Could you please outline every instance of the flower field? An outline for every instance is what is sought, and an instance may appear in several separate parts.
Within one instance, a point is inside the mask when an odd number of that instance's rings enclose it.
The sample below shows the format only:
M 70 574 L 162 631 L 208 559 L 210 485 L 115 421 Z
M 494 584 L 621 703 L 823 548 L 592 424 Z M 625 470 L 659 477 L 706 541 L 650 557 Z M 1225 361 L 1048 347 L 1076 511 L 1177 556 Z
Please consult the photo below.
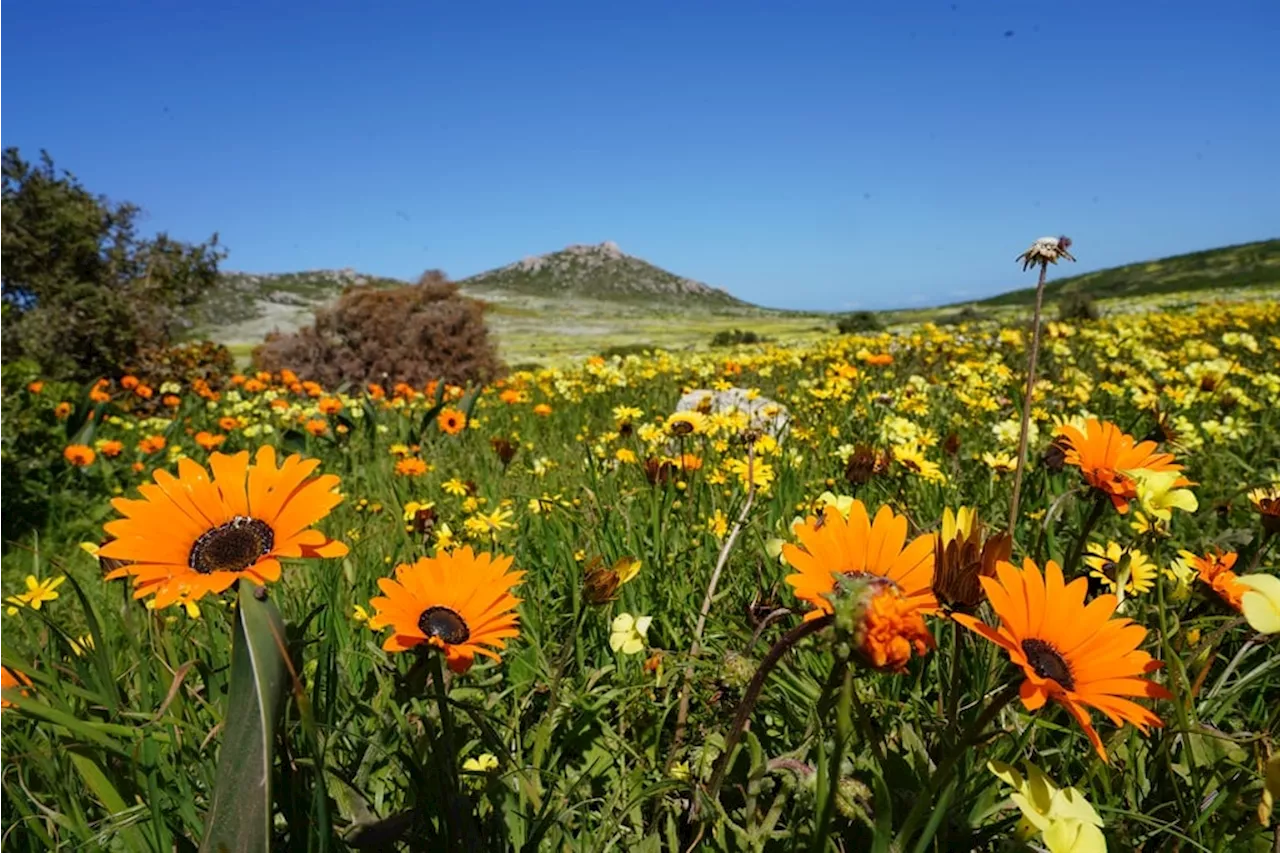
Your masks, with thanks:
M 959 324 L 709 352 L 592 358 L 573 368 L 517 372 L 490 386 L 322 388 L 289 373 L 214 376 L 185 385 L 129 376 L 83 388 L 31 379 L 5 410 L 6 443 L 20 424 L 31 477 L 42 483 L 39 522 L 7 544 L 3 561 L 3 818 L 5 850 L 830 850 L 1273 851 L 1280 839 L 1270 804 L 1280 789 L 1280 329 L 1280 301 L 1265 298 L 1117 314 L 1077 325 L 1045 323 L 1015 520 L 1011 523 L 1031 325 Z

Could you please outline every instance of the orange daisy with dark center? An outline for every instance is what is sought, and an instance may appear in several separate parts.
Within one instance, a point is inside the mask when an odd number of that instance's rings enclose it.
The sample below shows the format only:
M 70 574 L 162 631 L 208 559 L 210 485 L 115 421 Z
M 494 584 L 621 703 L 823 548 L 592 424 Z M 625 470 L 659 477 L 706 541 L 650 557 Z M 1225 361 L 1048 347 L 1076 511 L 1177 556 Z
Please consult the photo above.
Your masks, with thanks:
M 442 651 L 451 670 L 461 673 L 470 669 L 477 653 L 497 660 L 508 639 L 519 636 L 518 619 L 515 609 L 519 602 L 510 592 L 523 579 L 524 571 L 509 572 L 512 557 L 473 552 L 469 546 L 453 551 L 420 558 L 415 563 L 397 565 L 394 578 L 382 578 L 377 582 L 384 595 L 370 600 L 375 612 L 368 622 L 372 629 L 392 628 L 392 634 L 382 643 L 385 651 L 400 652 L 426 645 Z
M 154 594 L 157 608 L 222 592 L 242 577 L 260 585 L 280 578 L 282 558 L 340 557 L 348 552 L 347 547 L 312 527 L 343 499 L 336 489 L 340 479 L 333 475 L 311 476 L 320 462 L 292 454 L 278 466 L 274 448 L 260 447 L 252 464 L 247 450 L 233 455 L 210 453 L 210 471 L 190 459 L 179 460 L 177 477 L 162 469 L 154 473 L 155 482 L 139 486 L 141 499 L 117 498 L 111 503 L 125 517 L 104 525 L 112 539 L 97 552 L 105 565 L 112 566 L 105 579 L 133 577 L 135 599 Z
M 1146 629 L 1130 620 L 1113 617 L 1119 600 L 1112 594 L 1098 595 L 1086 605 L 1087 578 L 1078 578 L 1066 584 L 1060 567 L 1050 560 L 1043 573 L 1028 559 L 1021 570 L 1006 561 L 997 563 L 995 578 L 978 578 L 1001 622 L 996 629 L 967 614 L 953 613 L 953 620 L 1005 649 L 1011 661 L 1021 668 L 1025 677 L 1019 688 L 1025 708 L 1035 712 L 1051 700 L 1063 706 L 1083 729 L 1099 755 L 1107 761 L 1107 752 L 1092 724 L 1089 707 L 1098 709 L 1118 727 L 1130 722 L 1143 731 L 1164 725 L 1153 712 L 1125 697 L 1174 698 L 1165 688 L 1143 677 L 1163 665 L 1138 648 L 1145 639 Z
M 914 610 L 924 613 L 936 612 L 937 602 L 932 590 L 935 558 L 933 536 L 926 534 L 907 542 L 908 523 L 905 517 L 896 515 L 888 506 L 882 506 L 872 522 L 862 501 L 853 500 L 847 520 L 834 505 L 826 507 L 823 515 L 809 518 L 796 532 L 801 545 L 783 544 L 783 557 L 797 572 L 785 578 L 797 597 L 816 608 L 805 615 L 807 621 L 835 611 L 829 598 L 835 589 L 838 576 L 876 576 L 891 581 Z
M 1152 441 L 1139 442 L 1112 423 L 1089 419 L 1082 429 L 1072 425 L 1062 425 L 1054 433 L 1062 443 L 1065 463 L 1079 468 L 1084 479 L 1092 487 L 1109 497 L 1118 512 L 1127 514 L 1129 501 L 1137 496 L 1137 482 L 1125 471 L 1142 470 L 1156 472 L 1181 471 L 1184 467 L 1176 463 L 1172 454 L 1157 452 L 1157 444 Z

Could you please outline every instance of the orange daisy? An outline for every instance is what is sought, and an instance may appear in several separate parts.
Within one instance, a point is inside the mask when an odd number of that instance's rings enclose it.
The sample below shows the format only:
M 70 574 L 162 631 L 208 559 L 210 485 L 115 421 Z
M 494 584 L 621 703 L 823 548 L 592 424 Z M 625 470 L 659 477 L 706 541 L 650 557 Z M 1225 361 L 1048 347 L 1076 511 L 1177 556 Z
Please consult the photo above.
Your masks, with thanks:
M 1238 575 L 1232 570 L 1239 556 L 1234 552 L 1224 552 L 1219 549 L 1202 557 L 1188 551 L 1180 551 L 1180 555 L 1187 565 L 1195 569 L 1200 580 L 1213 589 L 1218 596 L 1238 613 L 1242 610 L 1242 596 L 1248 589 L 1238 582 Z
M 106 579 L 134 576 L 135 599 L 154 594 L 157 609 L 223 591 L 242 576 L 258 584 L 277 580 L 281 574 L 280 557 L 339 557 L 348 553 L 347 546 L 310 527 L 341 501 L 335 474 L 308 478 L 320 463 L 294 454 L 277 467 L 274 447 L 260 447 L 252 465 L 247 450 L 233 455 L 211 452 L 209 462 L 213 477 L 192 459 L 179 459 L 177 477 L 163 469 L 154 471 L 155 483 L 140 485 L 141 499 L 116 498 L 111 503 L 125 518 L 106 523 L 105 530 L 114 538 L 100 549 L 99 556 L 127 562 L 106 575 Z
M 437 418 L 437 422 L 440 429 L 447 434 L 451 435 L 455 435 L 459 433 L 465 428 L 466 422 L 466 418 L 463 413 L 453 408 L 447 407 L 441 410 Z
M 1129 501 L 1137 496 L 1137 482 L 1127 472 L 1138 470 L 1157 472 L 1182 470 L 1183 466 L 1175 463 L 1172 454 L 1156 452 L 1157 444 L 1152 441 L 1139 442 L 1112 423 L 1092 419 L 1085 422 L 1083 429 L 1067 424 L 1058 427 L 1054 433 L 1065 441 L 1065 463 L 1079 467 L 1086 482 L 1109 497 L 1119 513 L 1127 514 Z M 1176 485 L 1190 484 L 1180 480 Z
M 24 673 L 6 666 L 0 668 L 0 690 L 6 690 L 29 687 L 32 682 Z M 13 703 L 6 700 L 0 700 L 0 707 L 12 707 Z M 25 689 L 19 689 L 19 694 L 25 697 L 29 695 L 29 691 Z
M 836 588 L 836 575 L 883 577 L 893 582 L 915 609 L 923 613 L 936 612 L 937 603 L 932 590 L 934 567 L 934 538 L 926 533 L 906 543 L 908 524 L 905 517 L 896 515 L 888 506 L 881 506 L 872 523 L 861 500 L 853 500 L 846 519 L 835 506 L 827 506 L 820 518 L 811 516 L 795 531 L 802 545 L 783 544 L 782 557 L 797 571 L 784 580 L 793 587 L 796 597 L 813 605 L 816 609 L 806 614 L 806 621 L 835 611 L 828 597 Z
M 1026 560 L 1021 570 L 1006 561 L 997 564 L 997 578 L 979 578 L 1001 623 L 995 629 L 969 615 L 954 613 L 952 619 L 1005 649 L 1012 661 L 1023 669 L 1025 677 L 1019 691 L 1025 708 L 1035 712 L 1050 699 L 1060 704 L 1076 719 L 1103 760 L 1109 760 L 1086 706 L 1099 709 L 1118 726 L 1130 721 L 1143 731 L 1164 725 L 1153 712 L 1123 697 L 1174 698 L 1164 687 L 1140 677 L 1163 666 L 1138 647 L 1146 637 L 1146 629 L 1126 618 L 1112 618 L 1119 599 L 1113 594 L 1102 594 L 1085 604 L 1088 581 L 1083 576 L 1066 585 L 1059 565 L 1048 561 L 1043 577 L 1034 562 Z
M 368 622 L 374 630 L 391 627 L 394 633 L 382 644 L 386 651 L 402 652 L 425 644 L 443 651 L 450 670 L 459 673 L 466 672 L 473 664 L 476 653 L 499 661 L 497 651 L 506 647 L 505 640 L 519 636 L 518 618 L 514 608 L 521 602 L 509 592 L 525 576 L 523 571 L 508 572 L 513 559 L 508 556 L 476 553 L 468 546 L 396 566 L 395 579 L 381 578 L 378 584 L 384 595 L 370 600 L 375 613 Z
M 90 447 L 80 444 L 73 444 L 67 446 L 64 450 L 63 455 L 67 462 L 76 467 L 84 467 L 93 463 L 96 457 L 96 452 Z

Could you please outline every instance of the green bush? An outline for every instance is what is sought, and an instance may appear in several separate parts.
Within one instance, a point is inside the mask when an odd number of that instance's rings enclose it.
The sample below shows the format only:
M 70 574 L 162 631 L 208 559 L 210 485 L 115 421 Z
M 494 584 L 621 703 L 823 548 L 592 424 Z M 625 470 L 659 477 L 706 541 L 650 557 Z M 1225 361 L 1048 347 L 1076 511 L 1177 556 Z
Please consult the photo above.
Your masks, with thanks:
M 209 242 L 194 246 L 171 239 L 163 233 L 145 240 L 136 233 L 139 208 L 127 203 L 117 204 L 87 191 L 70 172 L 57 170 L 46 152 L 37 166 L 24 161 L 15 147 L 3 152 L 2 248 L 3 352 L 6 361 L 22 357 L 34 363 L 43 377 L 84 382 L 118 374 L 146 349 L 166 346 L 189 325 L 188 313 L 217 281 L 217 264 L 223 255 L 214 236 Z
M 837 323 L 837 332 L 845 335 L 879 331 L 883 329 L 883 325 L 876 313 L 869 311 L 858 311 L 840 317 Z
M 1081 322 L 1098 320 L 1101 314 L 1093 298 L 1086 293 L 1074 291 L 1064 295 L 1058 302 L 1058 320 L 1065 322 Z
M 157 389 L 167 382 L 175 382 L 187 387 L 199 380 L 216 389 L 220 388 L 235 371 L 235 358 L 226 346 L 208 340 L 147 349 L 141 352 L 136 361 L 130 365 L 127 372 L 133 374 L 150 386 Z
M 388 289 L 348 288 L 333 305 L 317 311 L 314 324 L 291 334 L 272 334 L 254 350 L 253 361 L 259 369 L 275 372 L 288 368 L 304 380 L 312 380 L 332 389 L 346 383 L 360 384 L 405 382 L 420 387 L 433 379 L 455 383 L 486 382 L 504 371 L 484 320 L 484 303 L 459 294 L 458 287 L 433 270 L 416 285 Z
M 753 344 L 765 342 L 767 338 L 753 331 L 736 329 L 722 330 L 714 335 L 711 341 L 711 347 L 725 347 L 738 345 Z

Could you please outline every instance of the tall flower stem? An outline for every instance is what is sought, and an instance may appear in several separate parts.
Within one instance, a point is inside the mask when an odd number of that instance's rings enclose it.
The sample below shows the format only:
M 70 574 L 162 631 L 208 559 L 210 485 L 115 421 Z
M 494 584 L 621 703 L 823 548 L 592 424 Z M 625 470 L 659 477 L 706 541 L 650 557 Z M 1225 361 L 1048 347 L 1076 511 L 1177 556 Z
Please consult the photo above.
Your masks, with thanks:
M 832 624 L 835 616 L 828 614 L 819 618 L 804 622 L 789 631 L 773 646 L 762 661 L 745 691 L 725 740 L 725 745 L 707 789 L 707 795 L 710 800 L 716 799 L 733 756 L 734 751 L 762 690 L 765 680 L 786 652 L 804 638 L 821 630 Z M 697 811 L 696 799 L 690 816 L 696 817 Z
M 1078 538 L 1074 544 L 1065 564 L 1064 571 L 1067 576 L 1071 576 L 1077 566 L 1085 548 L 1089 535 L 1101 516 L 1109 502 L 1105 494 L 1098 493 L 1089 514 L 1082 527 Z
M 689 713 L 692 665 L 701 650 L 700 644 L 709 612 L 713 602 L 719 579 L 734 545 L 748 517 L 756 495 L 754 472 L 754 445 L 748 445 L 747 471 L 748 493 L 746 500 L 733 526 L 722 547 L 705 592 L 689 653 L 689 664 L 684 668 L 680 698 L 672 744 L 667 757 L 666 767 L 668 771 L 684 738 Z
M 471 844 L 480 842 L 459 790 L 456 734 L 442 664 L 443 653 L 431 648 L 426 655 L 429 659 L 430 675 L 433 684 L 441 725 L 441 738 L 437 742 L 442 748 L 438 763 L 443 774 L 447 800 L 446 809 L 452 830 L 450 834 L 456 843 L 463 844 L 459 849 L 475 849 Z
M 1034 308 L 1032 338 L 1028 361 L 1027 381 L 1022 410 L 1016 471 L 1009 512 L 1008 527 L 1010 534 L 1016 539 L 1016 528 L 1020 503 L 1022 482 L 1026 465 L 1029 426 L 1033 395 L 1035 386 L 1041 334 L 1041 322 L 1043 295 L 1046 281 L 1048 261 L 1041 261 Z

